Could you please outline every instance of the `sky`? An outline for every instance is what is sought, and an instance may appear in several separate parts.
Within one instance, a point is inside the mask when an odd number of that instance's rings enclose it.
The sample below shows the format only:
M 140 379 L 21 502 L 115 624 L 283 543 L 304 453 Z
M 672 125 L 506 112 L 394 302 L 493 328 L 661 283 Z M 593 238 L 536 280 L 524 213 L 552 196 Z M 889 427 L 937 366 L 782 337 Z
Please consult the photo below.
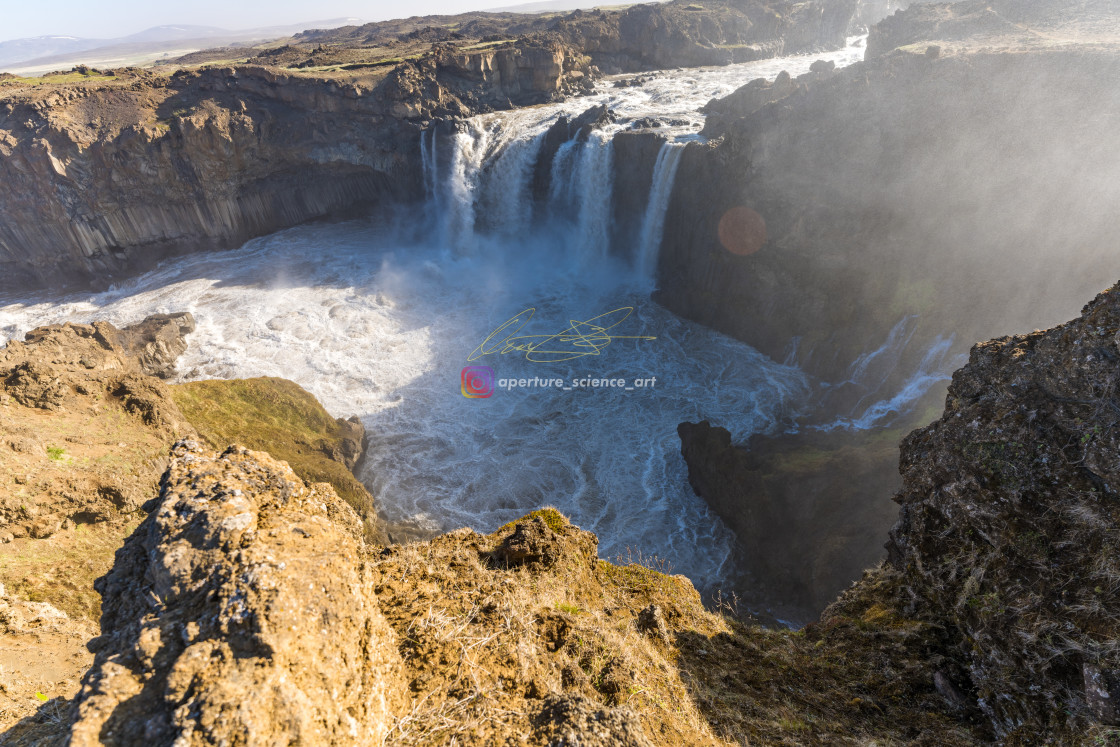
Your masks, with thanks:
M 526 0 L 410 0 L 390 2 L 385 0 L 259 0 L 195 0 L 181 3 L 166 3 L 147 0 L 56 0 L 42 5 L 24 0 L 0 0 L 0 41 L 46 35 L 64 35 L 91 38 L 115 38 L 138 32 L 153 26 L 181 24 L 216 26 L 232 30 L 345 17 L 356 17 L 368 22 L 417 15 L 454 13 L 520 4 Z

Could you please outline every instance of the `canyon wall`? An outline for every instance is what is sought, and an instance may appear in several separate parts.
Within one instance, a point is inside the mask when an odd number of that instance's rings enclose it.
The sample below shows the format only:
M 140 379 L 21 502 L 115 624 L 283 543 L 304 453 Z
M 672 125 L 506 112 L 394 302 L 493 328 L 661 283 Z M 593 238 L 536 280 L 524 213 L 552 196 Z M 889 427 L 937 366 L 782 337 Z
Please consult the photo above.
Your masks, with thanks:
M 237 246 L 252 237 L 315 218 L 335 218 L 422 198 L 418 124 L 431 117 L 464 116 L 495 105 L 537 102 L 572 91 L 583 78 L 569 48 L 554 42 L 467 54 L 437 53 L 421 61 L 345 79 L 324 79 L 257 66 L 213 67 L 161 77 L 141 72 L 127 72 L 76 85 L 14 88 L 0 103 L 0 262 L 6 290 L 46 283 L 92 281 L 103 284 L 148 267 L 172 254 Z

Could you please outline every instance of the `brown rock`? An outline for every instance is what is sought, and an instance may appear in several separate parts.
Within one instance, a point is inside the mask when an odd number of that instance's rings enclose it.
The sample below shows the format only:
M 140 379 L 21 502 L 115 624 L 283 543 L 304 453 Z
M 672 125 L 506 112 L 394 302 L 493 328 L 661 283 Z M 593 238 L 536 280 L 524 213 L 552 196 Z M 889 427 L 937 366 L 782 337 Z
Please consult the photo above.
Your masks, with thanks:
M 522 521 L 517 524 L 513 533 L 503 541 L 496 554 L 498 558 L 511 565 L 530 564 L 539 564 L 547 567 L 552 565 L 562 556 L 562 548 L 559 536 L 538 516 L 528 521 Z
M 231 447 L 219 456 L 187 441 L 176 445 L 158 504 L 118 553 L 114 569 L 96 585 L 103 597 L 102 630 L 97 656 L 76 702 L 70 745 L 135 744 L 140 742 L 380 744 L 406 701 L 394 634 L 381 615 L 361 558 L 360 521 L 325 483 L 309 487 L 285 466 L 264 454 Z M 349 521 L 328 519 L 328 508 Z
M 657 605 L 652 603 L 639 612 L 636 622 L 637 628 L 641 631 L 667 645 L 670 640 L 667 626 L 661 608 Z
M 557 695 L 549 695 L 545 700 L 544 706 L 534 719 L 534 735 L 542 743 L 558 745 L 580 745 L 584 747 L 645 747 L 650 744 L 642 731 L 638 717 L 624 708 L 606 708 L 580 695 Z
M 170 314 L 157 314 L 149 316 L 139 323 L 125 327 L 118 332 L 117 340 L 128 353 L 136 357 L 141 368 L 147 374 L 166 379 L 174 376 L 176 360 L 187 348 L 186 336 L 195 330 L 196 324 L 193 315 L 189 312 L 179 312 Z

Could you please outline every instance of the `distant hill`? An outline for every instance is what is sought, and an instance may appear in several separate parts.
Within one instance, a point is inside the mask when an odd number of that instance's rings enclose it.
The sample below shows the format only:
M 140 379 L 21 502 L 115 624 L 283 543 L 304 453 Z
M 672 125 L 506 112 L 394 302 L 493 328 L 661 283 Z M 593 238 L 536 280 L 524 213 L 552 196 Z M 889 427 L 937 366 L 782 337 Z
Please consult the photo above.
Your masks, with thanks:
M 487 12 L 504 13 L 540 13 L 566 11 L 570 11 L 578 9 L 589 9 L 599 7 L 613 7 L 623 5 L 639 4 L 635 2 L 627 2 L 627 0 L 560 0 L 542 0 L 540 1 L 488 9 Z M 638 0 L 650 4 L 663 2 L 666 0 Z
M 216 46 L 233 45 L 287 37 L 309 28 L 333 28 L 364 23 L 360 18 L 336 18 L 283 25 L 239 30 L 197 25 L 166 25 L 154 27 L 126 36 L 108 39 L 85 38 L 57 35 L 24 38 L 0 42 L 0 71 L 27 74 L 35 74 L 78 64 L 97 66 L 140 65 L 160 58 Z

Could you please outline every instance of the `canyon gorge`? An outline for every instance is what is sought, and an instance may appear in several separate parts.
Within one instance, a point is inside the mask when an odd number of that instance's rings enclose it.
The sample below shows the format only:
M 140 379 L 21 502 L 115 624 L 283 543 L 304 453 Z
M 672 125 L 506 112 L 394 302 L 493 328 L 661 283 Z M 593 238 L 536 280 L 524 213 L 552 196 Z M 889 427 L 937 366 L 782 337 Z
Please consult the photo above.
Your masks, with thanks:
M 0 462 L 0 637 L 15 653 L 36 635 L 72 658 L 43 665 L 60 685 L 41 703 L 18 702 L 16 679 L 0 680 L 1 744 L 207 744 L 264 742 L 432 744 L 1110 744 L 1120 723 L 1116 632 L 1115 385 L 1120 325 L 1116 232 L 1120 161 L 1120 73 L 1120 15 L 1108 0 L 887 4 L 833 1 L 669 3 L 536 16 L 476 13 L 307 31 L 264 49 L 202 51 L 157 69 L 77 70 L 37 80 L 0 76 L 0 375 L 5 461 Z M 544 364 L 522 346 L 488 354 L 485 335 L 511 319 L 548 341 L 606 314 L 623 320 Z M 454 383 L 465 365 L 489 365 L 499 388 L 476 400 Z M 555 392 L 500 383 L 559 376 Z M 591 390 L 591 377 L 629 385 Z

